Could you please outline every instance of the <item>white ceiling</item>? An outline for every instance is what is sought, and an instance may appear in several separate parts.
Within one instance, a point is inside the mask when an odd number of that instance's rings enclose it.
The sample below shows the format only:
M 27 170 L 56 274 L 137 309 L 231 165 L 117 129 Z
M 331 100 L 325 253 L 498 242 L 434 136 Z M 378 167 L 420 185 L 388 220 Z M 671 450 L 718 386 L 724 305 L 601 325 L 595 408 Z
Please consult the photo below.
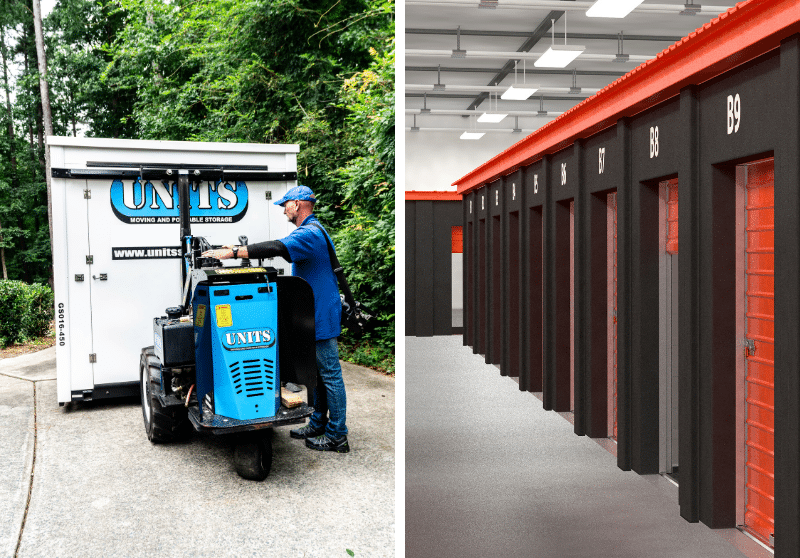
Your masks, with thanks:
M 636 57 L 652 57 L 733 5 L 703 6 L 697 15 L 679 15 L 686 0 L 647 0 L 624 19 L 588 18 L 584 12 L 593 2 L 561 0 L 498 0 L 496 9 L 479 8 L 480 0 L 405 0 L 405 108 L 406 138 L 415 122 L 419 130 L 412 134 L 452 133 L 455 142 L 465 129 L 497 130 L 486 135 L 498 134 L 509 135 L 515 127 L 521 130 L 515 137 L 523 137 L 637 66 L 643 59 L 621 63 L 595 56 L 614 57 L 618 52 L 618 33 L 624 33 L 623 53 Z M 543 53 L 551 43 L 551 18 L 555 18 L 555 43 L 564 44 L 565 13 L 567 29 L 567 44 L 586 46 L 585 54 L 563 70 L 541 70 L 533 66 L 536 56 L 526 59 L 524 76 L 522 62 L 518 62 L 516 79 L 513 71 L 514 61 L 507 57 L 523 48 L 527 41 L 534 43 L 525 49 L 532 53 Z M 510 115 L 498 124 L 476 123 L 476 116 L 490 109 L 490 101 L 479 97 L 487 94 L 497 75 L 502 76 L 496 89 L 501 92 L 514 83 L 534 84 L 542 89 L 526 101 L 497 101 L 497 110 Z M 457 47 L 457 27 L 461 28 L 460 49 L 467 51 L 466 58 L 452 58 L 449 53 Z M 580 94 L 570 94 L 569 90 L 573 84 L 573 69 Z M 477 52 L 489 56 L 493 52 L 505 53 L 493 57 L 472 57 L 469 52 Z M 445 85 L 444 90 L 431 90 L 439 80 Z M 414 51 L 442 51 L 435 55 L 423 55 Z M 492 92 L 491 110 L 495 109 L 495 92 Z M 503 76 L 503 67 L 511 68 L 510 74 Z M 547 112 L 547 116 L 537 114 L 541 107 Z M 421 113 L 424 104 L 431 113 Z M 470 110 L 478 99 L 477 110 Z

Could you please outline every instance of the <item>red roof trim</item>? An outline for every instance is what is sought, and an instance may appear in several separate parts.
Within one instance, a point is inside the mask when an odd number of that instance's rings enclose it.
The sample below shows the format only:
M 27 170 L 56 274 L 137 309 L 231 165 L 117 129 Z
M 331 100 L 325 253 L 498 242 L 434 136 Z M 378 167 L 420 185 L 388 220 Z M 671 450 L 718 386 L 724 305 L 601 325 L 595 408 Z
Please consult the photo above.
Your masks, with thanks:
M 641 65 L 453 183 L 458 189 L 459 194 L 464 194 L 574 143 L 579 138 L 588 137 L 613 124 L 620 118 L 634 115 L 678 94 L 680 90 L 690 85 L 702 83 L 753 59 L 779 46 L 781 40 L 800 31 L 800 3 L 796 0 L 748 0 L 738 4 L 660 53 L 657 57 Z
M 450 191 L 412 191 L 405 191 L 405 201 L 423 201 L 427 200 L 438 201 L 461 201 L 462 197 L 459 193 Z

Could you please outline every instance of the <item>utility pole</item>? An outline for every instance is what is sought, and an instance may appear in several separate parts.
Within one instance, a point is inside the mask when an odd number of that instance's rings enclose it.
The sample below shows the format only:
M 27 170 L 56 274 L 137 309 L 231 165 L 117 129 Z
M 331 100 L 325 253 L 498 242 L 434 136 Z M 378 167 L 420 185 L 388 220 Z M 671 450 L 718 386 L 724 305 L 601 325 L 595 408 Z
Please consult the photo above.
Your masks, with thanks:
M 53 136 L 52 116 L 47 79 L 47 66 L 45 53 L 40 0 L 33 0 L 33 8 L 35 35 L 37 53 L 39 80 L 45 130 L 45 173 L 47 189 L 49 233 L 52 251 L 53 239 L 52 201 L 51 188 L 51 160 L 49 146 L 47 142 L 47 137 Z

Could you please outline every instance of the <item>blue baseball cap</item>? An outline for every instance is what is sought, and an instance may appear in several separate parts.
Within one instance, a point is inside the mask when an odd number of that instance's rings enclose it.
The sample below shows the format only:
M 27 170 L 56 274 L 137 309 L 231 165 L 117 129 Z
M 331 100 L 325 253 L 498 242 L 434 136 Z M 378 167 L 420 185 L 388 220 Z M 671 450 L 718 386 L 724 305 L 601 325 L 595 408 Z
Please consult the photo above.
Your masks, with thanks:
M 288 190 L 284 196 L 273 204 L 283 206 L 288 201 L 294 200 L 307 201 L 311 201 L 312 203 L 316 203 L 316 199 L 313 192 L 309 187 L 302 185 L 298 185 Z

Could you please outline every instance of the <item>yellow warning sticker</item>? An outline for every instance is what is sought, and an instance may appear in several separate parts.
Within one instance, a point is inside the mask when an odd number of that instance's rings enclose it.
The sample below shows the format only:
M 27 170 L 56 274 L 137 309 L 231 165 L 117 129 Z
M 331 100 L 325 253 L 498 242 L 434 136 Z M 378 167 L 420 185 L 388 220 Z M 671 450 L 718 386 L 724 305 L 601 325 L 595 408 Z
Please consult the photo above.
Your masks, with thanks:
M 267 269 L 261 268 L 256 267 L 254 268 L 228 268 L 215 270 L 215 273 L 220 274 L 232 274 L 255 273 L 265 273 Z
M 204 327 L 204 323 L 206 311 L 206 306 L 202 304 L 199 304 L 195 315 L 194 325 L 201 328 Z
M 216 305 L 215 308 L 216 315 L 217 327 L 228 327 L 232 326 L 232 321 L 231 306 L 228 304 L 221 305 Z

